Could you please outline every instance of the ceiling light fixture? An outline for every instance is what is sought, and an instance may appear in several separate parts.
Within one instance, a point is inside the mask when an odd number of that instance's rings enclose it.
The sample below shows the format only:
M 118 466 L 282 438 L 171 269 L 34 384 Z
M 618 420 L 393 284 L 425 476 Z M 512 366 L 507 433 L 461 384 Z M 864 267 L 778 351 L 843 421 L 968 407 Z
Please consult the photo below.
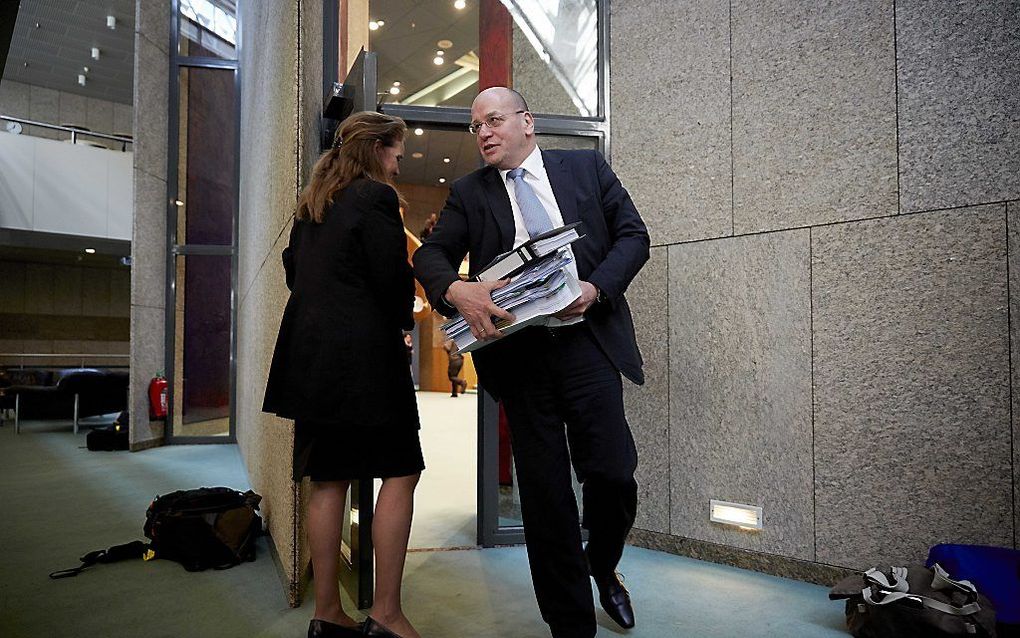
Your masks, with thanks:
M 100 49 L 97 47 L 92 47 L 91 50 L 91 58 L 94 60 L 99 60 L 100 58 Z
M 466 4 L 465 0 L 455 0 L 454 5 L 455 9 L 462 10 L 466 8 Z
M 389 93 L 392 95 L 398 95 L 400 92 L 400 88 L 397 86 L 393 86 L 389 89 Z
M 394 81 L 392 85 L 398 87 L 401 86 L 401 82 L 397 81 Z
M 442 184 L 446 182 L 446 179 L 442 177 L 441 176 L 438 180 L 439 183 Z
M 412 153 L 412 158 L 417 159 L 419 159 L 423 157 L 423 153 L 419 152 L 416 152 Z
M 414 132 L 416 136 L 420 136 L 424 134 L 424 130 L 421 128 L 416 128 L 414 131 Z
M 451 161 L 452 160 L 448 157 L 444 157 L 443 160 L 444 163 L 450 163 Z
M 97 253 L 95 248 L 88 247 L 83 250 L 87 254 L 93 254 Z
M 116 29 L 117 22 L 116 17 L 112 15 L 108 15 L 106 18 L 106 24 L 109 29 Z
M 85 85 L 86 87 L 86 76 L 83 74 L 78 74 L 78 76 L 77 80 L 79 85 L 84 87 Z
M 440 56 L 441 57 L 445 55 L 445 52 L 442 50 L 437 50 L 436 52 L 436 56 Z
M 442 49 L 450 49 L 453 45 L 453 41 L 446 39 L 437 41 L 437 46 Z
M 380 25 L 377 21 L 370 21 L 368 25 L 370 30 L 374 31 L 379 29 Z
M 434 58 L 433 63 L 438 66 L 443 64 L 444 60 L 442 57 L 438 56 Z

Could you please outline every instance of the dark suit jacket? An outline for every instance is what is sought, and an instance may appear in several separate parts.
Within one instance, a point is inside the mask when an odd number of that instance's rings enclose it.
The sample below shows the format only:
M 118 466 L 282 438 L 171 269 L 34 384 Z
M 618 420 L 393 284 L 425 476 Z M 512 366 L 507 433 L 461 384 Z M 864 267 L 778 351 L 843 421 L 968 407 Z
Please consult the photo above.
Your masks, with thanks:
M 359 426 L 394 427 L 418 427 L 416 403 L 401 329 L 413 329 L 414 280 L 407 258 L 407 246 L 396 193 L 390 186 L 362 178 L 338 193 L 322 224 L 296 220 L 290 235 L 290 244 L 283 254 L 286 277 L 291 293 L 284 313 L 270 369 L 263 410 L 285 417 L 347 422 Z
M 631 315 L 623 293 L 649 256 L 649 239 L 647 231 L 629 195 L 601 154 L 594 151 L 541 151 L 545 168 L 565 225 L 582 220 L 586 236 L 572 245 L 580 278 L 597 286 L 607 296 L 607 301 L 591 307 L 584 317 L 596 340 L 620 372 L 635 383 L 643 384 L 642 359 L 636 343 Z M 415 274 L 424 287 L 434 308 L 448 317 L 456 312 L 441 296 L 458 277 L 457 268 L 466 253 L 470 253 L 471 276 L 499 254 L 511 249 L 516 232 L 510 200 L 497 168 L 485 167 L 456 181 L 433 232 L 413 256 Z M 513 345 L 516 336 L 528 333 L 528 328 L 473 352 L 473 358 L 482 381 L 490 391 L 499 394 L 498 361 L 500 351 Z

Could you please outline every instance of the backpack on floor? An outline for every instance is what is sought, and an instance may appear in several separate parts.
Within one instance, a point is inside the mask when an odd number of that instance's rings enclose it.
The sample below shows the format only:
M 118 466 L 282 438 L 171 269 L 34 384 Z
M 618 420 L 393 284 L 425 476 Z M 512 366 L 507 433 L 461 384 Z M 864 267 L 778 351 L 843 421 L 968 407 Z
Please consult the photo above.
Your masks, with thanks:
M 243 493 L 226 487 L 203 488 L 176 491 L 156 498 L 147 510 L 144 534 L 152 540 L 150 548 L 156 558 L 170 559 L 180 563 L 189 571 L 199 571 L 210 568 L 229 568 L 242 562 L 255 560 L 255 541 L 262 531 L 262 519 L 256 512 L 262 497 L 249 490 Z
M 937 563 L 932 568 L 913 566 L 908 568 L 894 567 L 884 572 L 874 569 L 845 578 L 831 589 L 829 599 L 846 601 L 847 628 L 855 638 L 945 638 L 957 636 L 968 636 L 976 638 L 996 638 L 995 611 L 988 599 L 971 582 L 954 580 Z
M 128 413 L 124 410 L 111 425 L 94 428 L 86 434 L 86 446 L 89 451 L 117 451 L 129 449 Z
M 1001 547 L 951 544 L 941 544 L 930 548 L 927 565 L 938 563 L 955 579 L 964 579 L 973 583 L 995 606 L 999 638 L 1020 637 L 1020 551 Z
M 254 561 L 256 556 L 255 548 L 257 537 L 262 534 L 262 520 L 257 511 L 262 497 L 250 490 L 244 493 L 225 487 L 202 488 L 181 490 L 157 497 L 147 509 L 143 532 L 152 542 L 148 544 L 137 541 L 87 553 L 80 558 L 81 566 L 51 573 L 49 577 L 55 579 L 76 576 L 91 565 L 141 558 L 148 560 L 160 558 L 180 562 L 187 571 L 200 571 L 211 568 L 225 569 L 247 561 Z

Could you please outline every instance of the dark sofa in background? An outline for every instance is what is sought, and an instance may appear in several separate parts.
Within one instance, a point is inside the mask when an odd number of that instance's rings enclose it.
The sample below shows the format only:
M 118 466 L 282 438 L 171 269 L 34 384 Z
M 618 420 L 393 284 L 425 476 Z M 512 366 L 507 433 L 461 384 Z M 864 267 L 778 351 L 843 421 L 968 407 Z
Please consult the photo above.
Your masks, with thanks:
M 127 406 L 127 395 L 129 374 L 127 369 L 70 368 L 18 368 L 5 370 L 0 377 L 0 410 L 6 409 L 15 410 L 15 429 L 20 432 L 20 420 L 74 419 L 74 432 L 78 432 L 78 419 L 123 411 Z

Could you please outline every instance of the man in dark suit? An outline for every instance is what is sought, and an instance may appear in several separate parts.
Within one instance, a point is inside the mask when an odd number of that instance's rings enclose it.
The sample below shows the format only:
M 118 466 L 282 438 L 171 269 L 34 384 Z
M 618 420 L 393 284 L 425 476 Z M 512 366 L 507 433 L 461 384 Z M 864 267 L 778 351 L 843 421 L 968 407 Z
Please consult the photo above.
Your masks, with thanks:
M 481 384 L 503 402 L 511 431 L 529 559 L 536 594 L 542 614 L 555 638 L 593 638 L 596 627 L 589 575 L 594 578 L 603 608 L 623 628 L 635 625 L 629 595 L 615 571 L 636 512 L 637 486 L 633 476 L 638 456 L 624 413 L 621 374 L 637 384 L 643 383 L 642 364 L 624 291 L 650 255 L 648 233 L 628 193 L 600 154 L 593 151 L 541 151 L 536 145 L 534 121 L 521 94 L 499 86 L 480 93 L 473 103 L 471 131 L 487 166 L 455 182 L 435 230 L 414 255 L 415 272 L 437 310 L 448 316 L 460 311 L 475 337 L 491 342 L 473 354 Z M 476 283 L 459 280 L 456 268 L 469 252 L 472 275 L 497 256 L 542 231 L 581 220 L 585 236 L 572 245 L 572 270 L 581 284 L 581 296 L 546 326 L 529 327 L 503 339 L 492 319 L 511 317 L 491 301 L 491 291 L 507 282 Z M 571 463 L 583 488 L 583 525 L 589 532 L 588 548 L 582 549 L 579 517 L 570 477 Z

